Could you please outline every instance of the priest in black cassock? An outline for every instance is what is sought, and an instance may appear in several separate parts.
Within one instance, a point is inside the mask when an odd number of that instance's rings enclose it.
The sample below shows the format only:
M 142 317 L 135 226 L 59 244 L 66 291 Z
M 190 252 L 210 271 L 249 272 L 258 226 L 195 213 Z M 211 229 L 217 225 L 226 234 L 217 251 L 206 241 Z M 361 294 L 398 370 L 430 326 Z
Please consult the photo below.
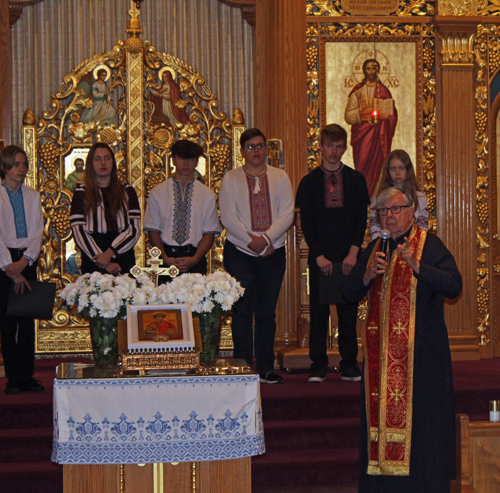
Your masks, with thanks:
M 451 357 L 443 310 L 444 298 L 456 298 L 462 290 L 462 279 L 453 256 L 439 238 L 420 229 L 414 222 L 412 200 L 398 189 L 390 188 L 382 192 L 377 199 L 377 207 L 382 229 L 387 229 L 390 234 L 387 256 L 380 252 L 380 238 L 371 242 L 343 284 L 344 297 L 350 302 L 359 301 L 369 292 L 369 310 L 363 338 L 364 364 L 360 441 L 359 492 L 366 493 L 447 493 L 455 476 L 455 452 L 454 395 Z

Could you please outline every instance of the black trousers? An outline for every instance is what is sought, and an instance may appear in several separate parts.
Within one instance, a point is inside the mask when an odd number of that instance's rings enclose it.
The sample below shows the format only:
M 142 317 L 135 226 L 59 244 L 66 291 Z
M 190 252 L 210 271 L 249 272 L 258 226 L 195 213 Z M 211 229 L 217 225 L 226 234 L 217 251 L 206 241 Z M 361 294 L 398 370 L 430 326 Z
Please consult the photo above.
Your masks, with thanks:
M 328 367 L 327 344 L 330 307 L 328 304 L 319 304 L 319 276 L 323 275 L 316 264 L 309 263 L 310 305 L 310 337 L 309 354 L 312 361 L 311 370 L 325 369 Z M 343 371 L 347 368 L 356 364 L 357 360 L 358 348 L 356 330 L 358 303 L 351 304 L 342 304 L 336 305 L 337 313 L 339 321 L 339 334 L 338 338 L 340 357 L 341 355 L 340 370 Z
M 6 315 L 9 291 L 14 282 L 0 269 L 0 324 L 1 346 L 5 367 L 5 374 L 8 379 L 17 379 L 21 380 L 26 377 L 32 376 L 34 372 L 35 328 L 34 319 L 25 317 L 12 317 Z M 31 266 L 27 266 L 21 274 L 28 280 L 37 280 L 36 270 L 37 266 L 37 260 Z M 9 249 L 13 263 L 22 258 L 24 249 Z
M 197 251 L 197 247 L 192 245 L 178 246 L 170 246 L 164 243 L 163 246 L 168 257 L 173 258 L 189 257 L 193 257 Z M 205 255 L 200 261 L 189 269 L 186 273 L 199 273 L 203 275 L 207 275 L 207 261 Z M 167 283 L 172 280 L 171 276 L 163 275 L 158 277 L 158 283 L 159 285 Z
M 245 359 L 250 366 L 253 362 L 253 320 L 255 315 L 255 350 L 257 369 L 258 373 L 265 373 L 274 369 L 274 341 L 276 329 L 275 312 L 283 278 L 286 268 L 286 262 L 285 247 L 279 248 L 270 257 L 255 257 L 246 254 L 237 249 L 230 241 L 226 240 L 224 248 L 224 266 L 227 272 L 237 280 L 245 290 L 243 297 L 238 300 L 233 307 L 232 326 L 232 334 L 234 346 L 234 359 Z

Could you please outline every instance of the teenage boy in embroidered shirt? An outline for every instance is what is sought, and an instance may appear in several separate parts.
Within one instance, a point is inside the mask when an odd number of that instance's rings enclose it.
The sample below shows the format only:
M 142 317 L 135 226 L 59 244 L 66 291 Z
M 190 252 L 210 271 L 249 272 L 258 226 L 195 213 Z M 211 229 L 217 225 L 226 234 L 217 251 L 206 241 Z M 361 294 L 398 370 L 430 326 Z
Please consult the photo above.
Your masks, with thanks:
M 43 231 L 43 218 L 40 194 L 23 184 L 29 167 L 27 156 L 21 147 L 9 145 L 0 153 L 0 211 L 0 304 L 0 323 L 1 345 L 5 368 L 5 374 L 8 379 L 5 390 L 5 394 L 18 394 L 22 391 L 29 392 L 41 392 L 45 388 L 33 378 L 35 341 L 34 320 L 31 318 L 6 316 L 10 286 L 14 283 L 14 289 L 18 294 L 30 289 L 28 281 L 37 279 L 36 268 L 41 248 Z
M 348 275 L 355 264 L 364 238 L 367 220 L 367 207 L 370 202 L 365 178 L 361 173 L 343 164 L 341 160 L 347 149 L 347 132 L 337 124 L 330 124 L 323 128 L 320 135 L 321 165 L 303 178 L 297 192 L 296 206 L 300 208 L 302 230 L 309 250 L 310 318 L 310 339 L 309 354 L 312 361 L 309 382 L 324 382 L 328 366 L 327 345 L 328 325 L 330 309 L 329 304 L 319 303 L 319 289 L 320 275 L 328 276 L 333 274 L 333 263 L 342 263 L 343 274 Z M 357 381 L 361 380 L 361 373 L 357 365 L 358 347 L 356 329 L 358 303 L 336 304 L 339 323 L 339 350 L 341 358 L 340 367 L 342 380 Z
M 254 128 L 244 131 L 240 138 L 241 152 L 245 162 L 244 166 L 228 172 L 222 182 L 219 198 L 221 221 L 227 232 L 224 250 L 224 265 L 227 272 L 238 280 L 245 290 L 244 296 L 233 306 L 232 332 L 234 347 L 234 357 L 246 360 L 248 364 L 253 365 L 253 335 L 252 328 L 255 315 L 255 352 L 257 368 L 263 383 L 282 383 L 283 379 L 273 371 L 274 365 L 275 310 L 286 266 L 285 243 L 286 232 L 294 220 L 294 200 L 292 187 L 286 171 L 266 165 L 266 138 L 259 129 Z
M 207 265 L 206 254 L 221 231 L 214 192 L 195 178 L 195 170 L 200 157 L 203 156 L 203 148 L 196 143 L 186 140 L 177 140 L 171 150 L 175 173 L 172 177 L 153 188 L 148 199 L 144 223 L 144 231 L 148 231 L 149 242 L 160 249 L 164 267 L 174 265 L 182 272 L 207 274 Z M 170 281 L 170 276 L 160 276 L 160 284 Z

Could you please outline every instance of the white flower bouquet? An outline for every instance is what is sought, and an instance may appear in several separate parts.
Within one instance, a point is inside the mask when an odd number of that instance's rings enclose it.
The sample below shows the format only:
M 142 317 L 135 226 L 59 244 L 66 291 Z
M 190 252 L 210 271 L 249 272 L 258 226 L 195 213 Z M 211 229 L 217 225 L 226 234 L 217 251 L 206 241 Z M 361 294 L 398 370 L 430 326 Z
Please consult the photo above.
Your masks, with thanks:
M 148 304 L 156 302 L 156 291 L 153 283 L 145 274 L 135 279 L 127 275 L 115 276 L 95 272 L 79 277 L 75 283 L 69 284 L 63 289 L 60 296 L 70 305 L 77 305 L 78 312 L 89 318 L 90 324 L 93 355 L 96 367 L 114 367 L 118 361 L 118 339 L 117 320 L 125 318 L 127 304 Z
M 243 294 L 244 290 L 238 282 L 226 272 L 217 271 L 206 276 L 199 274 L 185 274 L 175 278 L 170 283 L 162 285 L 157 288 L 158 303 L 189 303 L 195 317 L 199 319 L 203 350 L 200 355 L 201 362 L 206 366 L 213 366 L 217 360 L 220 332 L 221 318 L 224 312 L 230 310 L 233 305 Z
M 237 281 L 227 273 L 222 271 L 215 271 L 214 273 L 204 276 L 200 274 L 184 274 L 175 278 L 169 283 L 161 285 L 157 289 L 157 302 L 169 304 L 176 303 L 187 303 L 191 304 L 192 313 L 210 313 L 216 310 L 225 311 L 229 311 L 235 302 L 243 295 L 244 291 L 239 282 Z
M 156 290 L 154 284 L 146 275 L 142 275 L 135 279 L 127 275 L 115 276 L 95 272 L 80 276 L 75 283 L 69 284 L 63 289 L 60 296 L 70 305 L 77 305 L 78 312 L 84 316 L 90 318 L 100 317 L 105 318 L 116 318 L 121 319 L 125 317 L 127 304 L 148 304 L 156 302 Z

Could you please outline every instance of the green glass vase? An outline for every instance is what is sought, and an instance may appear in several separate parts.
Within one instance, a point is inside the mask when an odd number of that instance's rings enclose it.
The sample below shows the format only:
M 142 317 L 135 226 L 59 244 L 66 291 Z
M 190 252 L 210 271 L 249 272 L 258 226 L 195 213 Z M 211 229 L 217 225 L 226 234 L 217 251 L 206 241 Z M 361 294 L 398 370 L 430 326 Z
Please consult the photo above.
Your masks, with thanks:
M 221 327 L 221 318 L 223 314 L 223 309 L 215 307 L 212 312 L 204 313 L 197 313 L 195 316 L 199 319 L 200 325 L 200 331 L 202 340 L 203 350 L 200 355 L 200 361 L 205 367 L 215 366 L 218 356 Z
M 97 368 L 104 368 L 115 367 L 118 363 L 118 331 L 117 326 L 118 318 L 91 317 L 89 322 L 90 328 L 94 363 Z

